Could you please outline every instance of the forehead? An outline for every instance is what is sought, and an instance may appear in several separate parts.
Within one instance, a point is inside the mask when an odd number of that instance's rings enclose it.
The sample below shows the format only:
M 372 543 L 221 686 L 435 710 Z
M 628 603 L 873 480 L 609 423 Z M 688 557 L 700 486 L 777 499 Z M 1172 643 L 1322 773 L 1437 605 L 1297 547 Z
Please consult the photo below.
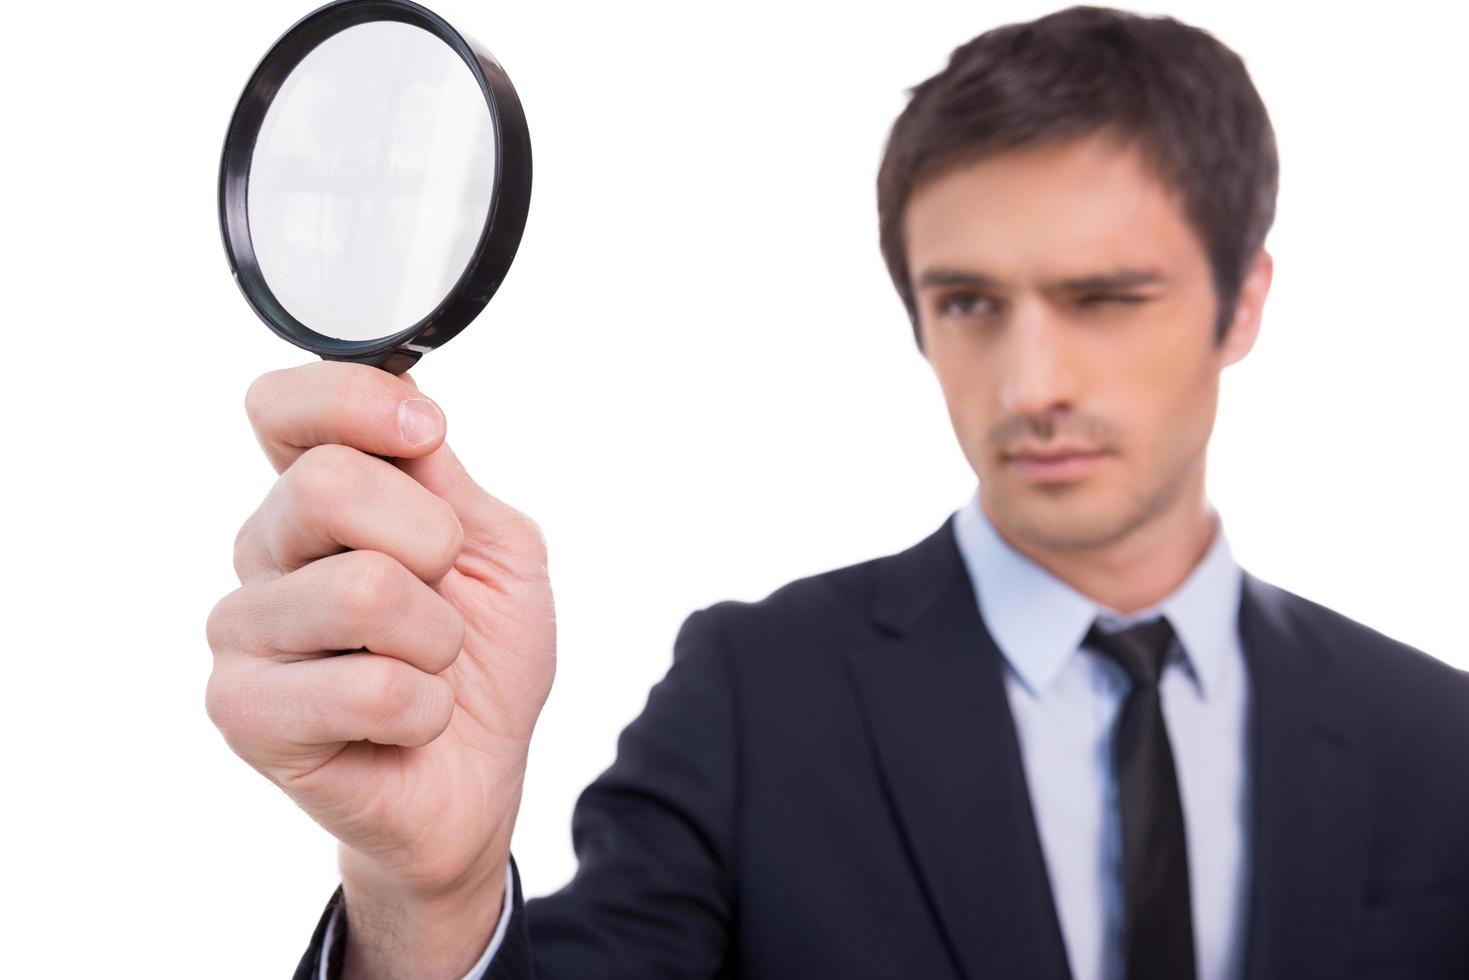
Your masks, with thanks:
M 1207 263 L 1201 242 L 1184 217 L 1181 198 L 1152 174 L 1137 151 L 1099 135 L 1004 152 L 952 167 L 921 183 L 911 197 L 903 219 L 909 270 L 915 282 L 925 269 L 942 267 L 982 272 L 1007 281 L 1043 281 L 1104 272 L 1119 266 L 1151 267 L 1178 274 L 1196 271 Z

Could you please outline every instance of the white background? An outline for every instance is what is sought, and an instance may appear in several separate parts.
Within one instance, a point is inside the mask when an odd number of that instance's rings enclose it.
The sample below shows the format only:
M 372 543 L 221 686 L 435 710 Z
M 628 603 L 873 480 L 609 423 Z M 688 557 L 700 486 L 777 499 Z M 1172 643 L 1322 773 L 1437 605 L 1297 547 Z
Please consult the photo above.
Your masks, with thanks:
M 616 736 L 668 665 L 675 628 L 689 611 L 723 598 L 757 599 L 789 579 L 900 549 L 935 529 L 973 486 L 878 255 L 873 181 L 883 139 L 908 87 L 939 68 L 952 47 L 985 28 L 1054 9 L 1033 3 L 774 4 L 439 3 L 435 8 L 494 52 L 518 85 L 537 154 L 530 225 L 508 281 L 479 321 L 413 373 L 448 412 L 450 441 L 485 486 L 536 517 L 548 534 L 560 625 L 559 674 L 538 730 L 514 848 L 531 896 L 557 888 L 573 871 L 568 816 L 577 792 L 611 761 Z M 0 227 L 6 325 L 3 736 L 0 975 L 287 977 L 336 882 L 334 842 L 225 747 L 204 713 L 207 611 L 234 587 L 232 537 L 274 480 L 241 409 L 247 384 L 263 371 L 308 360 L 253 318 L 228 274 L 215 219 L 216 166 L 225 124 L 254 62 L 310 2 L 259 0 L 249 4 L 25 4 L 7 14 L 0 61 L 5 126 Z M 1208 489 L 1245 568 L 1466 668 L 1465 372 L 1468 367 L 1464 12 L 1435 2 L 1374 5 L 1178 3 L 1165 11 L 1209 29 L 1244 55 L 1275 122 L 1283 164 L 1274 282 L 1259 346 L 1226 376 Z

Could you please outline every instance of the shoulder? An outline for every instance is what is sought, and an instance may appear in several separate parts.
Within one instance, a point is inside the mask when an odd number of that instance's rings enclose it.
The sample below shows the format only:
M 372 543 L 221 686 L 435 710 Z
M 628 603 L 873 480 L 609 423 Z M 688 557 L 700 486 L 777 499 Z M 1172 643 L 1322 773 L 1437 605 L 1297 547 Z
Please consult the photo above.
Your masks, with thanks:
M 1289 634 L 1308 659 L 1310 696 L 1338 705 L 1338 728 L 1366 768 L 1373 787 L 1373 889 L 1386 892 L 1423 892 L 1444 888 L 1446 882 L 1469 882 L 1469 781 L 1469 673 L 1323 605 L 1279 589 L 1277 606 L 1288 619 Z
M 1322 604 L 1257 579 L 1254 584 L 1275 596 L 1291 621 L 1292 630 L 1325 659 L 1332 672 L 1343 678 L 1363 702 L 1371 705 L 1392 727 L 1402 731 L 1431 729 L 1469 739 L 1469 674 L 1440 658 L 1383 633 Z
M 1456 668 L 1439 658 L 1379 631 L 1327 606 L 1279 587 L 1255 581 L 1281 598 L 1297 626 L 1322 645 L 1335 653 L 1349 671 L 1362 673 L 1372 679 L 1394 679 L 1445 684 L 1469 691 L 1469 673 Z
M 772 641 L 788 643 L 813 633 L 827 634 L 859 628 L 866 621 L 876 585 L 881 580 L 884 568 L 896 558 L 889 555 L 831 569 L 790 581 L 758 600 L 723 600 L 695 612 L 688 620 L 703 619 L 715 625 L 731 639 L 746 642 Z
M 756 601 L 727 599 L 694 611 L 685 621 L 679 637 L 691 634 L 714 637 L 747 665 L 765 662 L 789 663 L 793 657 L 804 660 L 821 659 L 870 638 L 874 629 L 874 605 L 882 591 L 896 581 L 931 578 L 930 573 L 944 573 L 946 553 L 956 549 L 944 547 L 946 535 L 952 536 L 948 521 L 915 545 L 896 552 L 832 568 L 789 581 Z

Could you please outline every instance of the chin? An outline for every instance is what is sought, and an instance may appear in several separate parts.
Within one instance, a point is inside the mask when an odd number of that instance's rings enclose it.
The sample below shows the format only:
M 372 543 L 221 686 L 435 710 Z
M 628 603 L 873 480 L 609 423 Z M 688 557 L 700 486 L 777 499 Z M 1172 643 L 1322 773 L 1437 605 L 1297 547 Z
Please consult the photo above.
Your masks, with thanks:
M 989 501 L 994 520 L 1010 537 L 1030 546 L 1053 551 L 1081 550 L 1105 546 L 1125 533 L 1131 524 L 1117 506 L 1111 506 L 1097 494 L 1077 494 L 1077 485 L 1050 488 L 1027 486 L 1014 493 L 995 494 Z

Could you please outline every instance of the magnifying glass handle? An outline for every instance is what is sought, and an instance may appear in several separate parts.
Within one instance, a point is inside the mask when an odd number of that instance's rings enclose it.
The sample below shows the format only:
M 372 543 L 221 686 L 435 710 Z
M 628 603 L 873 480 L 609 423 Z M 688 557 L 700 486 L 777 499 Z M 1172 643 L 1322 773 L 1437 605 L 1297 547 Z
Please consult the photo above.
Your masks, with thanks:
M 400 346 L 393 351 L 378 367 L 394 375 L 400 375 L 415 365 L 420 358 L 422 352 L 414 350 L 405 346 Z

